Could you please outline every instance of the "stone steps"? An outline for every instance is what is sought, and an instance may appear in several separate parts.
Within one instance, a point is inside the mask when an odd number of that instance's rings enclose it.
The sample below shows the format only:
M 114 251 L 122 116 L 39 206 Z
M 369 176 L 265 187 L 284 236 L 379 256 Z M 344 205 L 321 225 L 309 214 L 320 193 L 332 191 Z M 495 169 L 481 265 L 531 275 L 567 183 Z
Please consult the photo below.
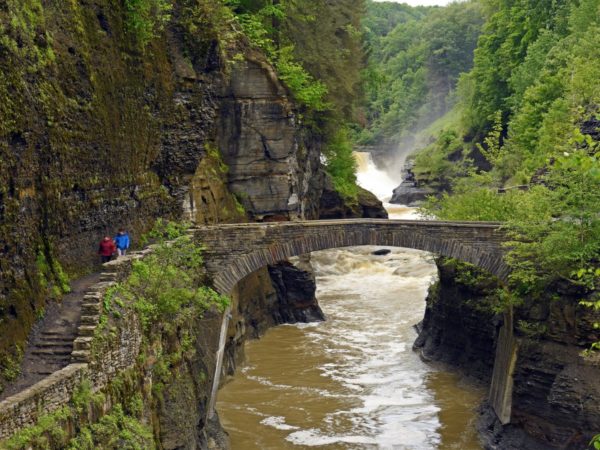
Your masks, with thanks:
M 43 347 L 37 346 L 37 348 L 32 350 L 30 354 L 42 356 L 46 359 L 55 360 L 60 359 L 60 360 L 64 359 L 67 361 L 69 361 L 72 350 L 72 346 L 59 346 Z M 65 356 L 67 358 L 61 358 Z M 50 362 L 49 360 L 45 362 Z
M 2 399 L 9 397 L 32 385 L 51 374 L 71 364 L 74 344 L 78 336 L 78 328 L 83 325 L 81 318 L 82 314 L 83 299 L 91 286 L 99 282 L 101 274 L 94 274 L 75 281 L 72 286 L 73 291 L 64 297 L 61 303 L 52 304 L 47 307 L 45 316 L 35 326 L 25 350 L 21 367 L 21 374 L 13 384 L 7 387 L 0 397 Z M 92 305 L 86 307 L 86 312 L 98 314 L 99 310 Z

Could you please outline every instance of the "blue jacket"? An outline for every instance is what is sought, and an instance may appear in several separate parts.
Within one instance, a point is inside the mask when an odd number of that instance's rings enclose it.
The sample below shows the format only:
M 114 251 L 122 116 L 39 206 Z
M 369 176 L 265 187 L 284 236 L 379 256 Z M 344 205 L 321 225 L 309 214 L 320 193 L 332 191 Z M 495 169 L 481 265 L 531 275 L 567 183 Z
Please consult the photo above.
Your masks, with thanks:
M 121 234 L 117 234 L 114 238 L 115 243 L 117 247 L 118 248 L 122 250 L 127 249 L 128 249 L 130 245 L 130 242 L 129 235 L 126 233 L 122 235 Z

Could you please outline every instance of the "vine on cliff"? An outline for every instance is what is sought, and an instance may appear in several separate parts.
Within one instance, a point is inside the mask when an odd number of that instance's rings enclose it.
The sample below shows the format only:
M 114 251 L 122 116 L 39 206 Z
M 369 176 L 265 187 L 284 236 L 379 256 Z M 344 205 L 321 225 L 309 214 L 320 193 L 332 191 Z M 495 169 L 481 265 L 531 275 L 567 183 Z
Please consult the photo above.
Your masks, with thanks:
M 173 8 L 172 0 L 125 0 L 125 4 L 127 15 L 127 27 L 136 37 L 142 48 L 159 34 L 171 17 L 170 14 Z
M 221 312 L 228 304 L 229 300 L 205 285 L 203 274 L 202 246 L 194 242 L 191 236 L 186 233 L 187 225 L 173 222 L 166 222 L 159 219 L 152 231 L 142 238 L 143 242 L 153 242 L 153 251 L 142 259 L 134 261 L 131 275 L 123 282 L 112 289 L 105 305 L 110 309 L 113 301 L 131 308 L 138 313 L 144 329 L 149 330 L 157 327 L 170 333 L 177 329 L 178 325 L 188 317 L 200 314 L 215 305 Z

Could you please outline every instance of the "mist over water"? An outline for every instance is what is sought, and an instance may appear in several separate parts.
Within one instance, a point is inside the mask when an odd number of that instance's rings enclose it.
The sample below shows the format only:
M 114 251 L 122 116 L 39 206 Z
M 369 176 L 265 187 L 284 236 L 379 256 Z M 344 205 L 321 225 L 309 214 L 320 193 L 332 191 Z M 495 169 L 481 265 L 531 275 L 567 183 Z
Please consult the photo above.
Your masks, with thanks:
M 366 152 L 353 152 L 357 163 L 357 181 L 360 186 L 372 192 L 383 202 L 383 206 L 387 211 L 390 219 L 419 219 L 420 217 L 415 208 L 407 207 L 408 206 L 389 203 L 394 189 L 401 183 L 402 179 L 395 179 L 387 172 L 377 168 L 370 153 Z
M 268 331 L 261 340 L 249 342 L 246 346 L 246 365 L 219 393 L 218 410 L 225 429 L 230 433 L 233 449 L 249 450 L 286 449 L 452 449 L 471 450 L 480 449 L 471 423 L 474 417 L 473 410 L 480 398 L 481 391 L 460 385 L 456 376 L 425 365 L 411 348 L 416 336 L 413 325 L 422 319 L 427 289 L 438 274 L 430 255 L 416 250 L 393 248 L 384 257 L 371 254 L 381 247 L 354 247 L 314 252 L 311 258 L 317 281 L 317 298 L 327 318 L 326 322 L 282 326 Z M 356 155 L 359 163 L 359 182 L 382 198 L 398 183 L 376 168 L 369 155 Z M 394 218 L 415 218 L 415 209 L 394 205 L 397 209 L 390 214 Z
M 357 181 L 359 185 L 373 193 L 378 198 L 384 202 L 388 202 L 392 195 L 394 189 L 398 186 L 400 182 L 395 180 L 387 173 L 377 168 L 370 153 L 366 152 L 354 152 L 354 156 L 357 162 Z

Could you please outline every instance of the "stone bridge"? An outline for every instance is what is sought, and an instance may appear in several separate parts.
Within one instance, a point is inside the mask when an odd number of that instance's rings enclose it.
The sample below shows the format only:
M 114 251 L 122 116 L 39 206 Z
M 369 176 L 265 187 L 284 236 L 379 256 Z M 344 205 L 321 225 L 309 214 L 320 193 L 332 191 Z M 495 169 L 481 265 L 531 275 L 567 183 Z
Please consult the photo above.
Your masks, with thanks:
M 502 281 L 507 282 L 509 270 L 503 259 L 504 251 L 502 244 L 508 239 L 500 223 L 369 219 L 347 219 L 340 220 L 306 221 L 215 225 L 190 229 L 196 240 L 205 246 L 205 265 L 213 281 L 213 287 L 222 294 L 230 294 L 238 282 L 251 273 L 269 264 L 273 264 L 288 258 L 324 249 L 366 245 L 402 247 L 422 250 L 472 263 L 496 276 Z M 513 335 L 512 314 L 505 314 L 505 320 L 499 336 L 489 396 L 490 402 L 501 422 L 505 424 L 510 421 L 514 363 L 516 359 L 517 345 Z M 209 411 L 209 417 L 213 416 L 223 361 L 230 310 L 228 309 L 223 316 Z
M 247 275 L 269 264 L 273 264 L 291 257 L 319 250 L 342 247 L 368 245 L 402 247 L 422 250 L 472 263 L 506 282 L 509 268 L 504 264 L 502 243 L 507 240 L 500 223 L 480 222 L 453 222 L 373 219 L 348 219 L 343 220 L 331 220 L 221 225 L 209 226 L 193 229 L 194 237 L 206 247 L 205 258 L 207 269 L 213 280 L 214 288 L 221 293 L 229 294 L 237 283 Z

